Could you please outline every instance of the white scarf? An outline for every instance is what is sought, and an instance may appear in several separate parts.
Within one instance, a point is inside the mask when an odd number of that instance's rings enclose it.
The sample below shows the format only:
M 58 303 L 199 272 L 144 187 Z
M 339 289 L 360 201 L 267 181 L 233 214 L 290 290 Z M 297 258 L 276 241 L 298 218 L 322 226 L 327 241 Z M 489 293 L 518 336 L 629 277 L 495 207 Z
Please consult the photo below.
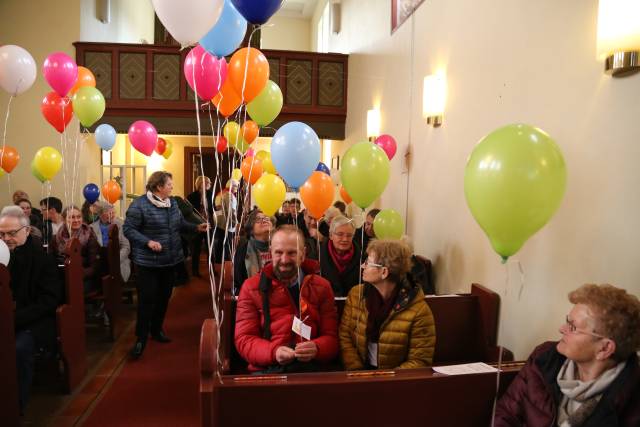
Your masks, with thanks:
M 159 196 L 154 195 L 151 191 L 147 191 L 146 195 L 149 201 L 155 206 L 159 208 L 170 208 L 171 206 L 171 199 L 167 198 L 163 200 L 158 197 Z

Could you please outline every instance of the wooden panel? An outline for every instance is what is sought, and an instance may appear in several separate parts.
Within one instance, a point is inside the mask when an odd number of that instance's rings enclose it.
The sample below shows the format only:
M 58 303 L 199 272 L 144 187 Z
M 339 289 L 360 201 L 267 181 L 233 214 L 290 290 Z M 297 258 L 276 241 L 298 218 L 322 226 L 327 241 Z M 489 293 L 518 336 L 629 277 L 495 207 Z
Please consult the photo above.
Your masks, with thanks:
M 95 52 L 89 51 L 85 53 L 85 67 L 92 71 L 96 79 L 96 88 L 100 90 L 106 100 L 111 99 L 112 91 L 112 56 L 111 52 Z
M 285 103 L 293 105 L 312 105 L 312 62 L 307 60 L 287 60 L 286 89 Z
M 153 98 L 160 100 L 180 100 L 180 77 L 181 79 L 180 59 L 180 55 L 162 54 L 156 54 L 152 56 L 154 61 L 153 70 Z
M 120 79 L 119 96 L 123 99 L 145 99 L 145 94 L 146 54 L 142 53 L 120 53 Z
M 14 326 L 14 304 L 11 294 L 9 273 L 6 267 L 0 264 L 0 349 L 0 382 L 0 414 L 2 414 L 3 422 L 8 426 L 19 425 L 19 402 L 16 363 L 16 348 Z
M 318 61 L 318 70 L 319 74 L 318 81 L 318 104 L 324 106 L 333 106 L 340 107 L 344 105 L 344 81 L 345 77 L 343 64 L 338 62 Z

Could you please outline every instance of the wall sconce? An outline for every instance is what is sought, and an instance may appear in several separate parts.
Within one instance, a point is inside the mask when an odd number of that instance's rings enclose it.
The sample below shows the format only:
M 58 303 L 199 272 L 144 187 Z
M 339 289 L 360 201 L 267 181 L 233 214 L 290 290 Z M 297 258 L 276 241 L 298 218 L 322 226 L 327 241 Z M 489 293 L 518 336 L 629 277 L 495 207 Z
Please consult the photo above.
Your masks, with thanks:
M 372 109 L 367 111 L 367 136 L 369 141 L 373 142 L 380 134 L 380 128 L 381 118 L 379 109 Z
M 434 75 L 425 76 L 423 86 L 423 116 L 427 121 L 427 123 L 435 127 L 442 125 L 444 109 L 446 101 L 446 78 L 444 74 L 439 73 Z
M 640 71 L 640 19 L 640 3 L 636 0 L 599 0 L 598 15 L 597 44 L 597 53 L 599 61 L 605 59 L 605 73 L 610 74 L 615 77 L 620 77 Z

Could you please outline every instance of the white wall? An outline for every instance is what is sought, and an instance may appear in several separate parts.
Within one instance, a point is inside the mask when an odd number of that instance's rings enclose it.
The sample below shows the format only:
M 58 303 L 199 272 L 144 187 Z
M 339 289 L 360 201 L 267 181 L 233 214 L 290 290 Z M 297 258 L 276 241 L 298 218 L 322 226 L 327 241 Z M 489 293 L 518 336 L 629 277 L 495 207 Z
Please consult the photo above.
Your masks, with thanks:
M 558 338 L 557 330 L 570 308 L 566 293 L 586 282 L 609 282 L 640 295 L 640 265 L 637 261 L 636 243 L 640 240 L 640 192 L 636 191 L 640 176 L 640 128 L 636 125 L 639 112 L 640 75 L 615 80 L 603 73 L 603 64 L 595 60 L 597 1 L 513 0 L 466 1 L 428 0 L 394 34 L 390 35 L 390 3 L 386 0 L 342 0 L 342 32 L 330 39 L 331 51 L 350 52 L 347 134 L 343 149 L 366 137 L 366 110 L 378 105 L 382 112 L 382 131 L 396 136 L 399 147 L 392 164 L 392 178 L 378 205 L 407 213 L 408 231 L 417 252 L 434 260 L 439 293 L 467 291 L 474 281 L 498 291 L 503 299 L 500 342 L 515 351 L 517 357 L 524 358 L 540 341 Z M 567 193 L 557 213 L 542 230 L 532 237 L 505 267 L 466 207 L 463 190 L 463 177 L 466 160 L 477 141 L 497 127 L 514 122 L 530 123 L 547 131 L 563 150 L 568 170 Z M 427 125 L 421 115 L 423 77 L 441 68 L 446 70 L 449 93 L 443 126 L 435 129 Z M 404 174 L 403 155 L 409 148 L 413 154 L 409 174 Z M 522 282 L 525 286 L 520 300 L 517 295 Z M 316 11 L 321 11 L 325 2 L 320 1 Z M 312 21 L 312 29 L 317 23 L 317 12 Z M 525 274 L 520 276 L 518 260 Z
M 291 18 L 274 16 L 269 21 L 262 29 L 261 36 L 261 48 L 266 49 L 274 49 L 300 51 L 311 51 L 311 45 L 310 36 L 311 32 L 310 21 L 302 18 Z
M 154 10 L 150 0 L 110 0 L 111 19 L 109 23 L 103 23 L 96 18 L 96 0 L 80 0 L 80 37 L 80 41 L 99 42 L 140 43 L 144 40 L 149 43 L 154 43 Z

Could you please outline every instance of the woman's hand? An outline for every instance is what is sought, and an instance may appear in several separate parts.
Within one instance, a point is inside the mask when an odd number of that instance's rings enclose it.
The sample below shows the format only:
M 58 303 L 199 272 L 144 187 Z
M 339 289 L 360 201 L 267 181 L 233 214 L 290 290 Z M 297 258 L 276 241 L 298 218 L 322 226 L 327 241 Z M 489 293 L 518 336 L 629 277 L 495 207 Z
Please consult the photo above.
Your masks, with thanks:
M 147 244 L 147 245 L 151 250 L 155 252 L 159 252 L 162 251 L 162 245 L 158 242 L 150 240 Z
M 208 230 L 209 226 L 209 224 L 205 222 L 205 223 L 198 224 L 197 227 L 198 232 L 205 232 Z

